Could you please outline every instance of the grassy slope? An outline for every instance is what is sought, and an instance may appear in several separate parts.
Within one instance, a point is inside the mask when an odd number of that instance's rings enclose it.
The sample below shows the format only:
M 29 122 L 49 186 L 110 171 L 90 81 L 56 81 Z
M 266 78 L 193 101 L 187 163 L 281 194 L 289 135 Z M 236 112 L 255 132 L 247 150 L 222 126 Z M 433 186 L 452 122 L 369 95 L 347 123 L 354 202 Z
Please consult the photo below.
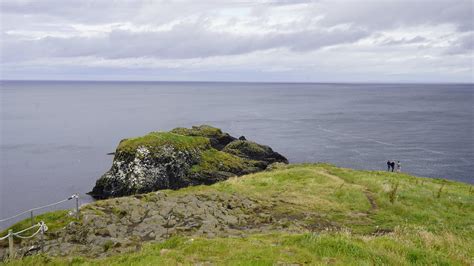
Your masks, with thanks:
M 212 262 L 220 264 L 271 265 L 276 263 L 345 264 L 449 264 L 468 265 L 474 263 L 474 196 L 470 185 L 449 181 L 414 177 L 409 175 L 376 171 L 362 171 L 340 168 L 325 164 L 284 165 L 274 170 L 231 179 L 211 186 L 191 187 L 165 193 L 203 193 L 217 191 L 242 194 L 267 202 L 273 202 L 277 213 L 291 217 L 299 217 L 303 214 L 310 214 L 318 220 L 326 220 L 338 225 L 330 230 L 316 233 L 251 235 L 244 238 L 215 238 L 211 239 L 175 237 L 163 243 L 148 243 L 140 252 L 111 257 L 104 260 L 77 258 L 51 258 L 40 256 L 31 257 L 11 263 L 15 265 L 38 265 L 46 262 L 59 265 L 67 264 L 116 265 L 194 264 L 200 262 Z

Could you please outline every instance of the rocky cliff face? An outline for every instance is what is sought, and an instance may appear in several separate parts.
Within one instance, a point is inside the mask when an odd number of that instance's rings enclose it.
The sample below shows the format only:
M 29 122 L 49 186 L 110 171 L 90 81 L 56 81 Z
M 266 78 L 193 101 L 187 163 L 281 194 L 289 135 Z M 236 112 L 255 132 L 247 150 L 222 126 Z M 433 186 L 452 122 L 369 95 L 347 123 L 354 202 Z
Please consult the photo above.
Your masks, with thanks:
M 99 199 L 150 192 L 162 189 L 176 189 L 193 185 L 210 184 L 227 179 L 232 176 L 237 176 L 261 171 L 267 168 L 271 163 L 278 162 L 288 163 L 287 159 L 281 155 L 273 151 L 270 147 L 249 141 L 242 137 L 238 139 L 216 128 L 204 125 L 190 128 L 176 128 L 169 132 L 153 132 L 141 137 L 122 140 L 116 150 L 112 166 L 97 182 L 90 194 L 94 197 Z

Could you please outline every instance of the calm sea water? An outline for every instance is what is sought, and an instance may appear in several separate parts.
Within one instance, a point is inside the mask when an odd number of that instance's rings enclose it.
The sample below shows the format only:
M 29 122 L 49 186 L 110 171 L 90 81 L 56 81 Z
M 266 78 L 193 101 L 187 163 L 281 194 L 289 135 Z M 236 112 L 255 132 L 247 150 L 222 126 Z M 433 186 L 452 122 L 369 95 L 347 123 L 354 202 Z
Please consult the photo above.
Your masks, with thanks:
M 60 200 L 76 192 L 81 192 L 83 202 L 91 200 L 83 194 L 90 191 L 98 177 L 111 166 L 112 157 L 105 154 L 113 151 L 121 139 L 144 134 L 151 131 L 171 129 L 175 127 L 208 124 L 221 128 L 235 136 L 245 135 L 249 139 L 269 145 L 293 162 L 327 162 L 346 167 L 385 170 L 387 159 L 400 160 L 404 171 L 421 176 L 446 178 L 474 184 L 473 94 L 473 85 L 322 84 L 204 83 L 113 82 L 22 82 L 2 81 L 1 85 L 0 200 L 0 219 L 23 210 Z M 57 207 L 68 208 L 73 206 L 72 201 Z

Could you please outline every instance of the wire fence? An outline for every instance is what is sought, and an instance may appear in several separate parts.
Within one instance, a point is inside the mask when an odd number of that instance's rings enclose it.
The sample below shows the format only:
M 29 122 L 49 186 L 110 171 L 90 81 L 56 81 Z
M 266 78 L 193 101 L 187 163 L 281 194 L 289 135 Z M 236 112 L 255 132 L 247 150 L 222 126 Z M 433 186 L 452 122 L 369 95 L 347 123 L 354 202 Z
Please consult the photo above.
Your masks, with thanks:
M 50 207 L 55 206 L 68 201 L 75 199 L 75 215 L 78 220 L 79 218 L 79 194 L 74 194 L 69 197 L 65 199 L 52 203 L 34 208 L 27 210 L 6 218 L 0 219 L 0 223 L 3 223 L 19 217 L 28 213 L 30 214 L 31 226 L 25 229 L 15 232 L 11 228 L 5 236 L 0 236 L 0 241 L 7 240 L 8 238 L 8 250 L 9 258 L 11 259 L 15 258 L 14 243 L 14 238 L 20 239 L 24 240 L 33 238 L 40 234 L 40 247 L 42 252 L 44 252 L 44 234 L 48 229 L 47 225 L 42 221 L 38 223 L 34 224 L 34 211 L 36 211 Z M 37 230 L 30 235 L 25 235 L 25 233 L 34 229 L 37 228 Z
M 34 211 L 35 211 L 39 210 L 58 205 L 65 202 L 75 199 L 76 201 L 76 214 L 78 218 L 79 212 L 79 196 L 78 194 L 74 194 L 69 197 L 60 201 L 41 206 L 24 211 L 9 217 L 2 219 L 0 219 L 0 223 L 4 223 L 5 222 L 21 216 L 29 213 L 30 214 L 31 224 L 34 225 Z
M 11 229 L 8 232 L 6 236 L 0 237 L 0 241 L 2 241 L 8 239 L 8 252 L 10 260 L 15 258 L 14 243 L 14 238 L 23 239 L 30 239 L 40 234 L 40 247 L 42 252 L 44 252 L 44 234 L 48 229 L 47 225 L 42 221 L 37 224 L 31 226 L 25 229 L 15 232 Z M 35 232 L 28 236 L 26 236 L 23 234 L 35 228 L 38 228 Z

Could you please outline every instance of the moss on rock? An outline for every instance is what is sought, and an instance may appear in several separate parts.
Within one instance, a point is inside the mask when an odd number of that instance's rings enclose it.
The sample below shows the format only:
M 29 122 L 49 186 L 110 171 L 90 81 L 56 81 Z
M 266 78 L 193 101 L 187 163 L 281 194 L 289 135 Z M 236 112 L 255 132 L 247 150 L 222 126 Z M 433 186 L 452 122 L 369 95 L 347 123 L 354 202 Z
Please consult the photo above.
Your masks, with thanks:
M 269 163 L 279 162 L 283 162 L 288 163 L 287 159 L 281 155 L 275 152 L 268 146 L 259 144 L 251 141 L 243 140 L 235 140 L 224 147 L 223 151 L 240 157 L 249 158 L 253 158 L 253 159 L 265 161 Z
M 203 125 L 199 126 L 194 126 L 191 128 L 187 128 L 179 127 L 172 130 L 170 131 L 173 133 L 181 135 L 190 136 L 200 136 L 210 138 L 216 138 L 221 137 L 225 135 L 225 133 L 223 133 L 221 129 L 217 128 L 207 125 Z
M 144 136 L 134 138 L 126 139 L 118 145 L 116 153 L 122 153 L 120 152 L 131 153 L 136 154 L 139 149 L 143 147 L 148 148 L 151 152 L 158 151 L 164 146 L 172 146 L 174 149 L 183 151 L 187 150 L 198 149 L 208 149 L 210 145 L 209 139 L 204 137 L 196 136 L 190 137 L 192 136 L 181 135 L 169 132 L 152 132 Z
M 195 136 L 204 137 L 208 138 L 213 148 L 220 150 L 228 144 L 237 139 L 226 133 L 222 132 L 222 130 L 208 125 L 202 125 L 200 126 L 194 126 L 190 129 L 186 128 L 176 128 L 171 131 L 173 133 L 185 136 Z
M 193 172 L 208 171 L 215 171 L 238 172 L 243 169 L 253 165 L 258 162 L 243 158 L 224 152 L 213 149 L 209 149 L 202 153 L 201 160 L 199 164 L 194 165 L 191 169 Z

